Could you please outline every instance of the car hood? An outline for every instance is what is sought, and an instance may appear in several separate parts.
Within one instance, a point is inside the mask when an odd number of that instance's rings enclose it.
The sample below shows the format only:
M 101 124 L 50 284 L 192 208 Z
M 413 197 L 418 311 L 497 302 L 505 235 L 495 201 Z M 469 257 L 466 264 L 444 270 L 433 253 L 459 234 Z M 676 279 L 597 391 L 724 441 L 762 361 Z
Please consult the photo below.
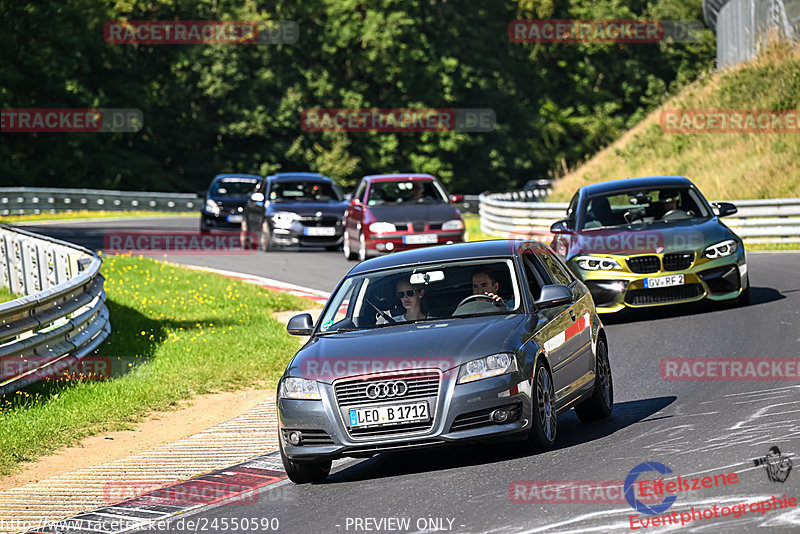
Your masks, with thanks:
M 286 370 L 286 375 L 330 382 L 338 378 L 377 372 L 408 369 L 437 368 L 444 372 L 471 360 L 503 351 L 511 336 L 524 321 L 525 316 L 521 314 L 508 314 L 504 315 L 448 319 L 426 322 L 379 327 L 374 329 L 318 336 L 310 340 L 295 356 Z M 520 339 L 515 339 L 517 347 Z
M 304 217 L 311 217 L 315 216 L 317 212 L 321 212 L 323 216 L 334 216 L 343 217 L 346 206 L 345 201 L 333 203 L 325 202 L 288 202 L 284 201 L 276 202 L 274 201 L 270 203 L 270 211 L 273 212 L 283 211 L 292 212 Z
M 589 254 L 594 253 L 623 255 L 678 252 L 694 250 L 701 252 L 709 245 L 736 237 L 734 233 L 716 217 L 703 220 L 691 220 L 603 229 L 581 231 L 572 237 L 570 249 L 567 256 L 571 258 L 580 254 Z
M 438 223 L 459 218 L 456 209 L 448 204 L 402 204 L 400 205 L 380 205 L 367 207 L 367 209 L 377 221 L 397 223 L 420 221 L 425 221 L 431 223 Z

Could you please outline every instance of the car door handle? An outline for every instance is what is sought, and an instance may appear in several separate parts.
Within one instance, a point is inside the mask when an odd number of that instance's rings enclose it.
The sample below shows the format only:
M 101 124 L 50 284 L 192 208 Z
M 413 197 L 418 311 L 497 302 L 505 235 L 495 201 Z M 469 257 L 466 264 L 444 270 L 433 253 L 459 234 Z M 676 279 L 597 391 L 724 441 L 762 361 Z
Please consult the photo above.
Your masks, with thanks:
M 573 309 L 571 309 L 569 310 L 570 316 L 573 322 L 577 321 L 576 320 L 576 315 Z

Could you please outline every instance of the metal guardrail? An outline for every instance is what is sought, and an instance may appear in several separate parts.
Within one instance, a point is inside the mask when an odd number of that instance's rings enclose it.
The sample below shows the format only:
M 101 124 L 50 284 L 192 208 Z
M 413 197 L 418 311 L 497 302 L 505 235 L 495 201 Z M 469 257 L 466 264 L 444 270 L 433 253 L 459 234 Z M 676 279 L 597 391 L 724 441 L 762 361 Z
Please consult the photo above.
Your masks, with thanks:
M 529 202 L 523 192 L 480 195 L 481 230 L 487 234 L 500 237 L 545 239 L 547 242 L 552 236 L 549 229 L 553 222 L 565 217 L 568 203 L 542 202 Z M 730 201 L 738 207 L 737 214 L 723 218 L 726 224 L 748 243 L 800 243 L 800 198 L 749 200 Z
M 800 41 L 800 0 L 703 0 L 704 18 L 717 36 L 717 67 L 724 68 L 752 58 L 770 37 L 785 39 L 789 41 Z
M 15 391 L 47 376 L 57 377 L 77 361 L 94 352 L 110 333 L 109 312 L 105 305 L 104 279 L 99 272 L 101 259 L 88 249 L 0 224 L 0 283 L 14 294 L 26 295 L 11 301 L 0 303 L 0 396 Z
M 143 192 L 87 189 L 13 187 L 0 188 L 0 216 L 48 212 L 52 213 L 77 210 L 115 210 L 160 211 L 199 211 L 202 206 L 202 199 L 195 194 L 182 193 Z

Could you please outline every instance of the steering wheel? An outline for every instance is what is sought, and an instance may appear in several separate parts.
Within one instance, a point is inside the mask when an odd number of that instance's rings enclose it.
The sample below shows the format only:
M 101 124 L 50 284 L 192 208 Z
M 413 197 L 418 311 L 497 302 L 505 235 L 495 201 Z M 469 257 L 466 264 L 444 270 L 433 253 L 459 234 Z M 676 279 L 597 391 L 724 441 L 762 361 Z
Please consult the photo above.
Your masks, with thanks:
M 665 213 L 661 218 L 661 220 L 665 220 L 684 219 L 689 217 L 687 213 L 680 209 L 674 209 Z
M 496 300 L 485 294 L 474 294 L 468 296 L 460 301 L 456 308 L 457 309 L 469 302 L 480 299 L 484 299 L 489 301 L 493 303 L 499 307 L 505 306 L 503 302 Z

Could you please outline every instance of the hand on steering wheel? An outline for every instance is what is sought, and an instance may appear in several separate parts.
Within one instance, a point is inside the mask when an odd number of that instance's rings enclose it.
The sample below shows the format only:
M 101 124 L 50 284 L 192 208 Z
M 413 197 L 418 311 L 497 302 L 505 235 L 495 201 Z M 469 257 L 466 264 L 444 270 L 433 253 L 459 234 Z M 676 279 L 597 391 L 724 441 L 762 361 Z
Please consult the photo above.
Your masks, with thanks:
M 494 304 L 499 307 L 504 305 L 502 298 L 492 293 L 484 293 L 480 294 L 476 294 L 470 295 L 465 298 L 458 304 L 456 308 L 458 308 L 467 303 L 472 301 L 481 299 L 488 300 Z

